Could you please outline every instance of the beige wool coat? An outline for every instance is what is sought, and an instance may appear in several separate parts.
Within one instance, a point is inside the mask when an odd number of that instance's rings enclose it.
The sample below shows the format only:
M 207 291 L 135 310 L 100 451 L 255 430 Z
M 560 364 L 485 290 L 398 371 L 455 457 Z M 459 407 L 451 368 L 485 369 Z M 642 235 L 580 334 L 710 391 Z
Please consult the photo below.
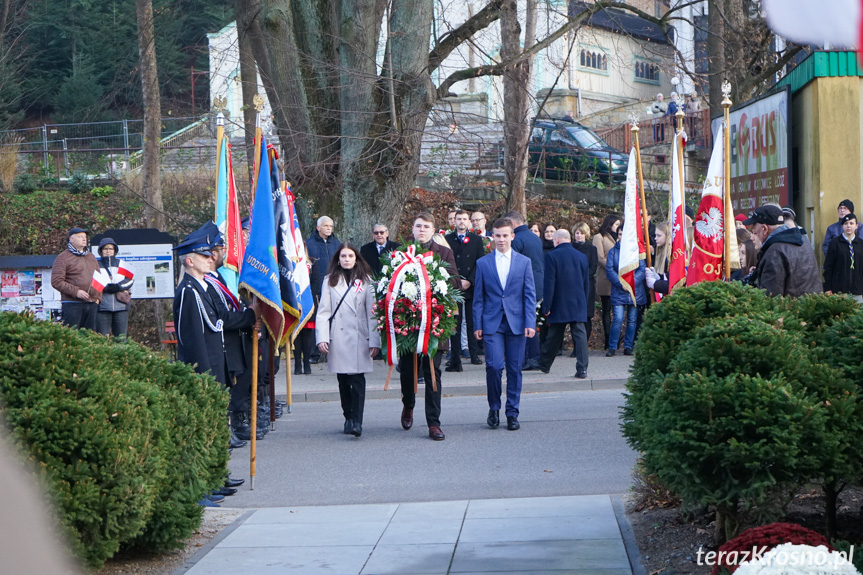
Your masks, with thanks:
M 592 244 L 597 248 L 598 266 L 596 276 L 596 294 L 599 296 L 611 296 L 611 284 L 606 275 L 606 266 L 607 254 L 614 246 L 616 242 L 611 237 L 597 234 L 592 237 Z
M 346 374 L 367 373 L 373 371 L 373 364 L 369 349 L 381 347 L 380 335 L 377 329 L 377 320 L 373 317 L 372 310 L 375 303 L 374 285 L 367 281 L 362 286 L 362 291 L 357 292 L 354 286 L 348 287 L 342 277 L 336 287 L 329 286 L 329 276 L 325 276 L 323 283 L 316 321 L 316 343 L 328 343 L 329 347 L 327 358 L 328 372 Z M 350 290 L 336 313 L 335 311 L 342 297 L 348 289 Z M 335 312 L 331 327 L 329 320 Z

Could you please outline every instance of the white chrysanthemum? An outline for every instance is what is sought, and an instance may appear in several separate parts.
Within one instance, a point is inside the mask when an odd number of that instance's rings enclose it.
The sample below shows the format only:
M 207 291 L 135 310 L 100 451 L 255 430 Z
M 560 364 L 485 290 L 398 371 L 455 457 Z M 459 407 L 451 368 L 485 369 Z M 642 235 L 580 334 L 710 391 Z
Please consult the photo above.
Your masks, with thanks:
M 446 281 L 442 280 L 438 280 L 435 284 L 435 292 L 443 296 L 447 294 L 448 290 L 448 286 Z
M 390 269 L 389 267 L 390 266 L 384 265 L 381 270 L 381 273 L 385 275 L 389 273 Z
M 412 282 L 405 282 L 401 287 L 400 292 L 406 297 L 411 300 L 415 300 L 418 294 L 418 290 L 416 285 Z
M 813 546 L 785 543 L 774 548 L 765 553 L 755 560 L 742 563 L 735 572 L 736 575 L 785 575 L 789 573 L 796 575 L 860 575 L 859 571 L 850 563 L 844 555 L 837 551 L 831 552 L 824 546 L 813 547 Z
M 380 293 L 385 293 L 387 289 L 388 285 L 388 283 L 386 279 L 380 279 L 377 283 L 377 291 Z
M 441 266 L 439 271 L 444 280 L 449 279 L 450 275 L 446 269 L 442 266 Z

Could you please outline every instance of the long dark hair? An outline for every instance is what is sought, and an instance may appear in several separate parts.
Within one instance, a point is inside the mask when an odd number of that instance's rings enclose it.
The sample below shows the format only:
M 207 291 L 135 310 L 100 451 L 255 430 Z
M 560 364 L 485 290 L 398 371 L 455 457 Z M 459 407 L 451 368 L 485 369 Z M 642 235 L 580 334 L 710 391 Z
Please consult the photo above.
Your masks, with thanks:
M 617 214 L 608 214 L 604 219 L 600 227 L 599 232 L 600 236 L 608 236 L 612 238 L 617 238 L 617 233 L 612 231 L 612 227 L 614 223 L 621 220 L 621 217 Z
M 333 257 L 330 259 L 326 273 L 329 275 L 329 283 L 330 287 L 337 287 L 340 278 L 344 278 L 346 285 L 351 286 L 357 279 L 364 283 L 368 282 L 372 274 L 370 266 L 361 256 L 358 248 L 350 242 L 346 242 L 339 245 Z M 354 252 L 356 259 L 356 263 L 353 269 L 346 270 L 340 266 L 339 260 L 340 254 L 344 249 L 349 249 Z

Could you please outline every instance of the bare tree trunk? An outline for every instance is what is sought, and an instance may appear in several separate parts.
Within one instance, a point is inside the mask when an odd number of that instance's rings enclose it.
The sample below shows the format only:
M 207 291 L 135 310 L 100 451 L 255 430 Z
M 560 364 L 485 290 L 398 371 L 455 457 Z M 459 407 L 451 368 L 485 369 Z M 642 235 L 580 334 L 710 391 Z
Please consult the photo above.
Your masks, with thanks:
M 504 135 L 505 151 L 504 168 L 507 191 L 507 209 L 514 209 L 524 214 L 526 210 L 525 188 L 527 173 L 527 157 L 529 137 L 529 126 L 528 117 L 531 92 L 531 71 L 532 57 L 507 68 L 503 73 L 504 95 Z M 518 20 L 517 0 L 504 0 L 501 6 L 500 26 L 501 30 L 501 60 L 506 61 L 518 55 L 523 49 L 520 39 L 521 27 Z M 536 19 L 535 0 L 528 0 L 528 5 L 525 32 L 525 45 L 532 45 L 535 40 Z
M 235 16 L 237 23 L 238 43 L 243 109 L 243 120 L 245 145 L 247 165 L 247 172 L 246 179 L 249 183 L 251 190 L 254 162 L 254 143 L 256 114 L 253 99 L 258 90 L 257 77 L 257 70 L 250 37 L 249 14 L 243 9 L 242 0 L 236 2 Z
M 164 212 L 160 180 L 160 148 L 161 126 L 160 96 L 155 45 L 152 0 L 136 0 L 136 9 L 144 114 L 143 136 L 144 140 L 143 154 L 143 190 L 145 201 L 145 215 L 148 226 L 164 230 L 165 225 Z
M 0 0 L 3 3 L 0 6 L 0 54 L 2 54 L 5 38 L 5 33 L 8 21 L 12 0 Z
M 710 109 L 719 110 L 722 99 L 721 85 L 728 71 L 726 64 L 724 32 L 725 28 L 724 14 L 725 0 L 708 0 L 708 33 L 707 46 L 709 66 L 709 75 L 708 79 L 709 89 L 708 93 Z

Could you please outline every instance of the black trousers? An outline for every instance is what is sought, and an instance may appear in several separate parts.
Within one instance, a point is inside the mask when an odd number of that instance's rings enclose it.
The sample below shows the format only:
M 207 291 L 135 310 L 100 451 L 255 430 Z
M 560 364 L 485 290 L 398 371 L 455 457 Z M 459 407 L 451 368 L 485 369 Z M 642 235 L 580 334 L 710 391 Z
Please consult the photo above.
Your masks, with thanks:
M 562 344 L 567 323 L 552 323 L 545 326 L 546 332 L 546 337 L 542 347 L 539 364 L 542 369 L 548 370 L 553 363 Z M 583 323 L 575 322 L 569 325 L 576 326 L 572 331 L 573 341 L 577 359 L 577 372 L 587 372 L 588 354 L 586 332 Z
M 99 304 L 94 302 L 62 302 L 61 309 L 62 323 L 68 327 L 77 328 L 85 328 L 93 331 L 97 331 L 97 321 Z
M 251 406 L 251 370 L 247 369 L 238 376 L 237 376 L 234 384 L 230 390 L 230 397 L 228 409 L 231 412 L 243 412 L 248 413 Z
M 450 361 L 452 366 L 459 366 L 462 364 L 461 353 L 461 335 L 462 321 L 466 321 L 466 325 L 468 348 L 471 359 L 478 359 L 478 343 L 474 334 L 472 304 L 472 300 L 466 299 L 460 306 L 460 314 L 457 318 L 457 325 L 455 333 L 451 336 L 450 349 L 459 351 L 458 353 L 452 352 Z
M 361 373 L 357 374 L 344 374 L 338 373 L 337 377 L 339 388 L 340 398 L 344 416 L 346 420 L 351 420 L 361 425 L 363 421 L 364 405 L 366 386 L 365 376 Z
M 300 332 L 295 341 L 294 350 L 295 370 L 297 371 L 308 365 L 315 347 L 315 337 L 314 330 L 309 328 L 303 328 Z
M 425 413 L 428 426 L 440 426 L 441 400 L 442 392 L 440 363 L 442 354 L 438 352 L 431 363 L 427 355 L 418 356 L 418 377 L 424 378 L 425 392 Z M 413 353 L 399 357 L 400 380 L 402 392 L 402 401 L 404 406 L 410 409 L 415 408 L 416 396 L 414 392 L 413 369 Z M 435 371 L 435 376 L 437 390 L 433 391 L 431 372 L 432 364 Z
M 610 300 L 610 296 L 600 296 L 601 300 L 601 305 L 602 321 L 604 333 L 604 347 L 607 351 L 609 344 L 609 338 L 611 326 L 612 313 L 613 307 Z

